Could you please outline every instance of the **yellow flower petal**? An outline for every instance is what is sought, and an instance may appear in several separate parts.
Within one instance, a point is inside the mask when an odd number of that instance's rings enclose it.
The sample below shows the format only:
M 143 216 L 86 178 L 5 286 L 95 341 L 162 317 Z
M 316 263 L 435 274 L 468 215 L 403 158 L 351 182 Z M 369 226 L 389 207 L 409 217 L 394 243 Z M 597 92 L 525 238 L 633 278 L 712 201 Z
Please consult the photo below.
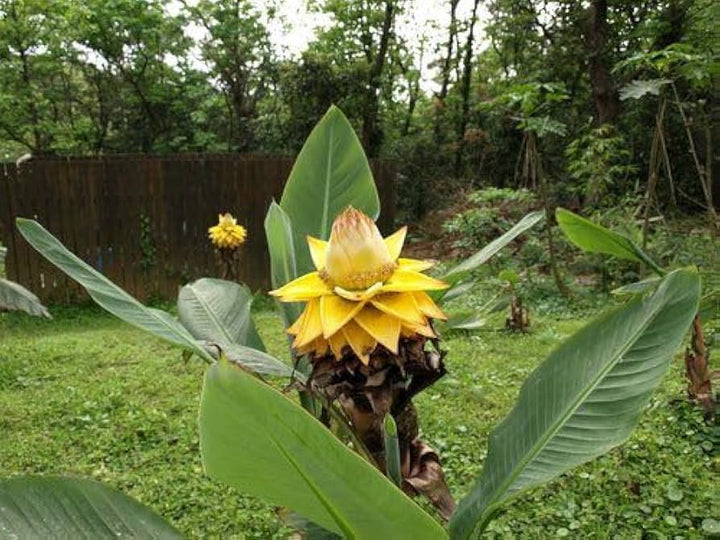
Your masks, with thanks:
M 331 350 L 333 354 L 338 361 L 342 359 L 343 353 L 343 348 L 348 344 L 347 340 L 345 336 L 342 332 L 338 332 L 332 336 L 328 339 L 328 343 Z
M 396 270 L 403 271 L 422 272 L 434 266 L 436 262 L 428 260 L 421 260 L 406 258 L 399 258 L 397 261 L 398 266 Z
M 312 353 L 316 357 L 324 356 L 328 353 L 329 349 L 329 342 L 321 337 L 319 337 L 307 344 L 300 347 L 295 347 L 296 354 L 299 356 Z
M 326 264 L 326 257 L 328 242 L 309 236 L 306 237 L 307 240 L 312 260 L 317 270 L 322 270 Z
M 425 324 L 425 319 L 418 308 L 412 295 L 400 293 L 391 293 L 379 295 L 370 300 L 371 304 L 378 309 L 388 314 L 407 322 L 415 324 Z
M 393 316 L 383 312 L 371 306 L 365 306 L 354 318 L 355 322 L 378 342 L 395 354 L 398 352 L 398 343 L 401 323 L 399 319 Z
M 308 310 L 307 305 L 298 318 L 292 325 L 288 327 L 286 331 L 288 334 L 295 335 L 301 331 L 304 319 L 306 315 Z
M 362 362 L 367 365 L 369 362 L 369 355 L 372 353 L 376 346 L 376 340 L 371 336 L 357 324 L 353 321 L 352 321 L 342 328 L 342 332 L 353 351 Z
M 302 327 L 293 344 L 294 347 L 301 347 L 313 341 L 317 338 L 322 335 L 323 328 L 320 310 L 321 299 L 315 299 L 308 302 L 304 314 L 303 323 Z
M 447 317 L 434 302 L 430 296 L 424 292 L 420 291 L 412 293 L 420 311 L 426 316 L 437 319 L 447 320 Z
M 446 283 L 418 272 L 396 270 L 389 280 L 384 284 L 382 290 L 386 292 L 402 292 L 411 291 L 434 290 L 444 289 L 448 287 Z
M 407 231 L 407 227 L 405 226 L 400 229 L 391 235 L 385 238 L 384 241 L 387 247 L 390 254 L 391 260 L 395 261 L 399 258 L 405 239 Z
M 432 328 L 428 323 L 419 325 L 416 325 L 408 323 L 402 323 L 401 334 L 404 337 L 411 337 L 417 334 L 430 338 L 433 338 L 437 337 Z
M 322 321 L 323 337 L 327 339 L 333 335 L 352 319 L 363 307 L 365 303 L 359 302 L 353 302 L 337 296 L 323 296 L 320 300 L 320 310 Z
M 332 290 L 328 286 L 322 279 L 317 272 L 312 272 L 298 278 L 275 290 L 269 292 L 270 295 L 279 297 L 281 301 L 285 302 L 306 301 L 323 295 L 332 294 Z
M 349 291 L 341 287 L 337 286 L 334 288 L 334 292 L 339 296 L 348 300 L 357 302 L 367 300 L 374 296 L 382 289 L 383 283 L 380 281 L 365 289 L 356 291 Z
M 315 356 L 323 356 L 327 355 L 330 350 L 328 341 L 320 337 L 315 340 Z

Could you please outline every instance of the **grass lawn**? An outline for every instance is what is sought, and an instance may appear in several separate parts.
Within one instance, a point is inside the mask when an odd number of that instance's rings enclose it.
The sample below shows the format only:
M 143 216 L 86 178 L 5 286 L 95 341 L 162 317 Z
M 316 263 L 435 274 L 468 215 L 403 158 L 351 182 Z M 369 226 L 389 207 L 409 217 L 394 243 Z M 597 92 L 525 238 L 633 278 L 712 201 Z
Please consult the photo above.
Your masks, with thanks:
M 198 361 L 183 362 L 179 351 L 93 308 L 53 309 L 55 320 L 43 321 L 16 314 L 0 314 L 0 464 L 3 476 L 23 473 L 68 474 L 92 477 L 106 482 L 147 503 L 190 537 L 255 538 L 285 538 L 292 532 L 281 524 L 271 506 L 204 478 L 198 448 L 197 414 L 204 367 Z M 699 413 L 684 401 L 683 367 L 679 356 L 642 418 L 640 426 L 629 442 L 607 455 L 515 500 L 492 526 L 488 537 L 505 538 L 578 537 L 600 538 L 705 538 L 720 519 L 717 451 L 720 441 L 714 442 Z M 468 490 L 482 467 L 489 431 L 511 408 L 522 381 L 552 347 L 582 325 L 584 321 L 547 318 L 535 320 L 530 335 L 510 335 L 500 330 L 447 338 L 449 376 L 417 399 L 424 438 L 440 452 L 451 488 L 458 496 Z M 285 357 L 281 326 L 273 311 L 257 313 L 258 328 L 272 352 Z

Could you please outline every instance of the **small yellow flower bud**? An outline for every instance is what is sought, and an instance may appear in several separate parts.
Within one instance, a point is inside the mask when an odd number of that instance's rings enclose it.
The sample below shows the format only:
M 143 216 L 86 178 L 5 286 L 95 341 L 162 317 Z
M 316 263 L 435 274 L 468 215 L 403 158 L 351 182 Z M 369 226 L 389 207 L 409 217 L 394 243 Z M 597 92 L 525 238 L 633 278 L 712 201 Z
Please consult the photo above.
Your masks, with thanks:
M 363 289 L 385 280 L 391 276 L 396 266 L 392 259 L 387 246 L 374 222 L 368 216 L 352 207 L 348 207 L 334 221 L 327 250 L 325 273 L 333 284 L 350 290 Z

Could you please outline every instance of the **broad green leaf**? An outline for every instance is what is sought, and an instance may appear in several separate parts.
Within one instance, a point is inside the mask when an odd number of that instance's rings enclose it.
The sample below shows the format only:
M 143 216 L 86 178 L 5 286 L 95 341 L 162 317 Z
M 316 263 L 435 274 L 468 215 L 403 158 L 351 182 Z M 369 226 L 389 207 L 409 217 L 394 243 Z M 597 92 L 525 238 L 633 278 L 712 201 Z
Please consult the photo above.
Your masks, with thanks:
M 323 528 L 316 524 L 309 521 L 295 513 L 291 513 L 285 520 L 289 525 L 302 532 L 302 536 L 303 540 L 340 540 L 342 537 Z
M 632 432 L 653 391 L 659 383 L 679 346 L 697 309 L 701 286 L 696 271 L 678 270 L 667 275 L 653 295 L 646 298 L 637 296 L 624 305 L 603 315 L 575 334 L 549 355 L 524 383 L 515 407 L 490 436 L 488 454 L 482 473 L 473 489 L 459 504 L 450 524 L 451 538 L 464 539 L 483 529 L 503 502 L 528 489 L 551 480 L 572 467 L 591 460 L 623 442 Z
M 565 234 L 576 246 L 585 251 L 597 253 L 602 253 L 625 259 L 632 260 L 646 264 L 661 276 L 666 273 L 630 239 L 562 208 L 557 208 L 556 213 L 556 218 L 561 229 Z
M 141 539 L 181 539 L 180 533 L 153 511 L 120 492 L 93 480 L 75 478 L 30 476 L 13 478 L 0 482 L 0 538 L 12 539 L 51 538 L 81 538 L 104 539 L 132 538 Z
M 443 330 L 476 330 L 486 325 L 487 323 L 486 319 L 479 317 L 475 312 L 462 312 L 458 313 L 450 314 L 447 321 L 443 322 L 441 326 Z
M 273 288 L 278 288 L 298 277 L 293 239 L 292 225 L 290 219 L 281 207 L 273 201 L 267 212 L 264 224 L 271 265 L 271 280 Z M 290 326 L 300 315 L 303 308 L 302 303 L 280 303 L 281 312 L 283 316 L 285 327 Z
M 181 288 L 178 298 L 178 312 L 180 321 L 195 338 L 212 342 L 224 347 L 230 344 L 244 345 L 262 351 L 266 350 L 258 334 L 251 316 L 252 294 L 246 286 L 224 280 L 211 278 L 202 278 Z
M 532 227 L 544 218 L 544 213 L 540 211 L 536 211 L 530 213 L 525 216 L 509 230 L 505 233 L 491 242 L 469 258 L 452 268 L 442 276 L 442 279 L 447 281 L 454 276 L 474 270 L 487 261 L 518 236 Z
M 305 374 L 295 369 L 281 360 L 265 352 L 237 344 L 232 343 L 222 347 L 222 353 L 233 363 L 239 364 L 249 370 L 259 374 L 285 377 L 291 377 L 303 383 L 307 380 Z M 220 354 L 216 355 L 219 359 Z
M 487 317 L 504 310 L 509 306 L 511 299 L 510 295 L 501 291 L 488 300 L 484 305 L 472 311 L 463 311 L 450 313 L 447 321 L 437 321 L 441 330 L 476 330 L 486 325 L 488 321 Z
M 444 293 L 441 292 L 438 296 L 442 295 L 440 301 L 443 303 L 464 295 L 470 292 L 477 284 L 471 281 L 467 281 L 453 286 L 445 291 Z
M 332 105 L 310 134 L 299 154 L 288 178 L 280 204 L 289 217 L 292 224 L 298 273 L 302 275 L 314 269 L 306 242 L 306 235 L 328 240 L 333 219 L 350 204 L 376 220 L 380 210 L 378 195 L 369 164 L 359 140 L 347 118 L 337 107 Z
M 658 285 L 661 279 L 659 276 L 651 276 L 651 277 L 619 287 L 611 291 L 612 294 L 619 296 L 644 293 L 653 289 Z
M 16 224 L 23 237 L 42 255 L 85 288 L 90 296 L 102 307 L 114 315 L 126 322 L 198 355 L 207 360 L 213 360 L 208 352 L 199 344 L 182 324 L 165 311 L 146 307 L 130 295 L 69 251 L 61 242 L 34 220 L 17 218 Z
M 712 290 L 702 296 L 698 310 L 698 314 L 702 322 L 706 323 L 720 318 L 720 290 Z
M 23 311 L 29 315 L 51 318 L 50 314 L 47 309 L 32 292 L 17 283 L 4 279 L 0 278 L 0 311 L 4 310 L 13 311 Z
M 331 532 L 350 538 L 392 538 L 437 539 L 447 538 L 447 534 L 439 524 L 389 481 L 373 466 L 341 443 L 330 431 L 303 409 L 279 392 L 246 372 L 222 360 L 209 368 L 206 374 L 200 409 L 200 446 L 205 469 L 212 478 L 235 487 L 243 493 L 260 497 L 274 504 L 284 506 Z
M 648 94 L 656 96 L 660 94 L 662 87 L 672 82 L 667 79 L 651 79 L 649 80 L 633 80 L 622 87 L 619 91 L 619 96 L 621 100 L 634 99 L 639 99 Z
M 282 208 L 273 201 L 268 210 L 264 223 L 271 264 L 271 276 L 273 288 L 278 288 L 299 276 L 297 272 L 292 225 L 289 218 Z M 303 303 L 285 303 L 277 301 L 286 329 L 301 315 L 303 308 Z M 307 392 L 300 392 L 300 402 L 305 409 L 317 415 L 321 413 L 322 405 Z M 305 358 L 300 358 L 297 362 L 298 371 L 303 374 L 310 374 L 311 366 Z M 294 373 L 296 379 L 299 373 Z

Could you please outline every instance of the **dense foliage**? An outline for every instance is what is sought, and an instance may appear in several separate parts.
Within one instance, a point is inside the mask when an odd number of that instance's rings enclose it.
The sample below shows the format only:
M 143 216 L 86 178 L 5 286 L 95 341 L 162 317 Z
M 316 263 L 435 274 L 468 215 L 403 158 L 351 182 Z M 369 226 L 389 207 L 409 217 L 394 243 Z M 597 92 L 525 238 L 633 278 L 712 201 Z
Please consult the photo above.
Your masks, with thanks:
M 0 0 L 0 159 L 15 159 L 22 155 L 197 151 L 220 152 L 296 152 L 318 119 L 332 102 L 341 106 L 360 133 L 367 154 L 400 159 L 400 209 L 418 217 L 458 186 L 532 187 L 539 174 L 545 174 L 558 201 L 607 205 L 629 193 L 642 192 L 658 167 L 648 206 L 699 208 L 708 202 L 711 100 L 718 55 L 718 4 L 707 0 L 670 0 L 566 2 L 493 0 L 480 6 L 478 0 L 449 0 L 443 29 L 418 25 L 413 0 L 315 1 L 309 7 L 329 17 L 298 56 L 282 54 L 281 44 L 272 43 L 270 26 L 282 24 L 272 3 L 243 0 L 186 0 L 169 6 L 159 0 L 66 0 L 60 1 Z M 663 137 L 657 146 L 656 120 Z M 442 38 L 431 46 L 430 34 Z

